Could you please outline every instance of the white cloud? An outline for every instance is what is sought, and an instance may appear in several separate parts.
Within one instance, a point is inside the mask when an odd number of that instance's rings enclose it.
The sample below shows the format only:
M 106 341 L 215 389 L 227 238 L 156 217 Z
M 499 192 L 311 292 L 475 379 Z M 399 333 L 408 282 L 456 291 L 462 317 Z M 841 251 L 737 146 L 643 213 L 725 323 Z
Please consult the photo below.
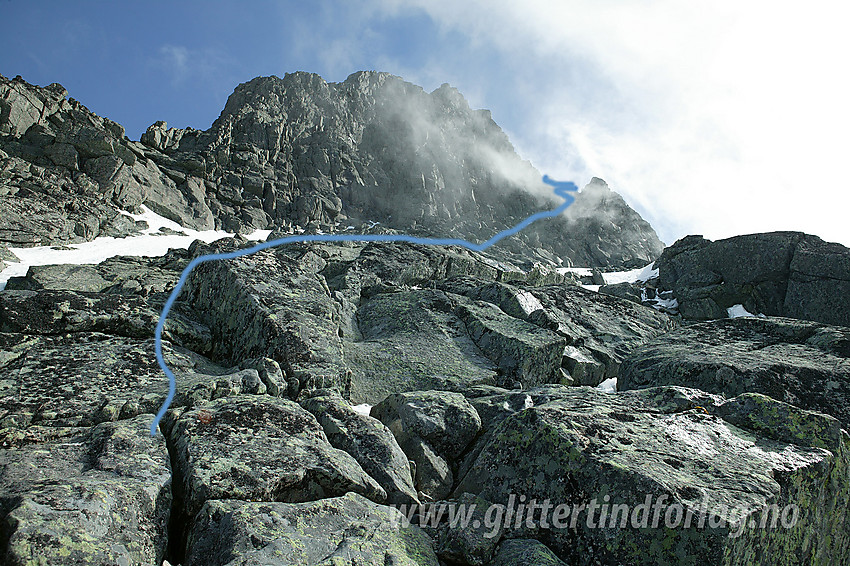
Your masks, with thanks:
M 714 238 L 764 230 L 796 229 L 850 244 L 850 228 L 846 220 L 844 164 L 850 149 L 845 132 L 850 131 L 850 88 L 844 76 L 850 41 L 843 28 L 848 9 L 838 2 L 814 1 L 805 5 L 780 2 L 716 0 L 709 2 L 583 0 L 568 2 L 485 0 L 376 0 L 389 15 L 424 10 L 447 33 L 465 33 L 472 49 L 491 48 L 516 74 L 516 82 L 505 87 L 524 91 L 524 122 L 510 134 L 522 155 L 555 178 L 586 180 L 592 175 L 603 177 L 644 213 L 667 241 L 695 232 Z M 464 53 L 457 54 L 455 63 L 444 65 L 457 75 L 463 67 Z M 470 68 L 481 63 L 470 59 Z

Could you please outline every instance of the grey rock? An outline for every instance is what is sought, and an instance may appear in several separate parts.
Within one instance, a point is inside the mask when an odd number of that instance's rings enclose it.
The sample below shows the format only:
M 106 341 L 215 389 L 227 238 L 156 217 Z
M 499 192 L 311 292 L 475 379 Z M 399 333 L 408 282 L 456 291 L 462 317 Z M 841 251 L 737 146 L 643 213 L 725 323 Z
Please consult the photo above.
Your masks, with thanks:
M 497 306 L 485 301 L 463 303 L 458 306 L 458 315 L 465 323 L 471 338 L 482 351 L 497 363 L 507 373 L 530 386 L 559 381 L 561 360 L 567 341 L 556 333 L 523 320 L 508 316 Z
M 85 292 L 100 292 L 109 287 L 110 283 L 100 276 L 98 268 L 90 265 L 63 264 L 59 265 L 33 266 L 29 267 L 25 276 L 10 278 L 7 284 L 7 290 L 33 290 L 46 289 L 50 290 L 69 289 Z
M 146 414 L 114 423 L 103 423 L 91 428 L 31 427 L 21 445 L 0 450 L 0 551 L 8 564 L 38 563 L 49 565 L 118 564 L 160 564 L 165 555 L 172 496 L 168 455 L 162 436 L 151 438 L 147 428 L 154 415 Z
M 10 278 L 6 288 L 10 290 L 63 290 L 89 292 L 100 292 L 131 295 L 149 296 L 170 291 L 179 279 L 181 272 L 188 263 L 189 252 L 181 249 L 169 251 L 166 255 L 158 257 L 141 257 L 115 256 L 95 265 L 63 265 L 31 266 L 25 276 Z
M 537 381 L 537 384 L 548 382 L 597 385 L 604 379 L 618 375 L 619 365 L 628 353 L 644 342 L 662 334 L 672 327 L 670 318 L 653 310 L 621 299 L 599 294 L 574 285 L 530 287 L 521 284 L 485 283 L 468 278 L 454 278 L 441 284 L 441 288 L 498 305 L 504 312 L 533 324 L 561 338 L 561 342 L 551 342 L 560 345 L 560 363 L 555 364 L 550 360 L 546 369 L 549 379 Z M 569 376 L 558 375 L 557 367 L 567 371 Z
M 834 416 L 847 427 L 850 422 L 850 330 L 806 321 L 769 317 L 727 319 L 700 323 L 682 327 L 636 350 L 623 364 L 617 388 L 623 390 L 663 385 L 680 385 L 733 396 L 746 392 L 758 392 L 806 409 L 820 411 Z
M 440 391 L 425 391 L 393 394 L 371 409 L 370 415 L 387 425 L 396 437 L 402 442 L 411 437 L 420 437 L 434 447 L 437 452 L 444 455 L 461 454 L 478 433 L 481 427 L 481 420 L 473 406 L 459 393 Z
M 198 408 L 185 411 L 166 432 L 173 447 L 177 476 L 182 486 L 187 517 L 192 518 L 207 500 L 235 499 L 263 501 L 303 502 L 339 496 L 353 490 L 375 501 L 385 501 L 387 494 L 375 480 L 365 473 L 355 459 L 345 452 L 332 447 L 315 417 L 290 400 L 261 395 L 240 395 L 212 401 Z
M 285 565 L 298 564 L 356 564 L 366 566 L 438 566 L 438 560 L 429 537 L 416 526 L 405 525 L 405 517 L 396 509 L 374 503 L 352 492 L 343 496 L 307 503 L 271 503 L 230 500 L 208 501 L 200 511 L 192 527 L 185 566 L 233 566 L 255 564 Z
M 623 283 L 607 285 L 602 284 L 597 292 L 618 297 L 635 303 L 642 304 L 643 299 L 639 287 L 632 283 L 625 282 Z
M 440 558 L 449 562 L 480 566 L 491 563 L 496 546 L 504 532 L 505 524 L 501 521 L 493 521 L 494 515 L 487 511 L 492 507 L 490 502 L 471 494 L 462 494 L 459 498 L 427 505 L 419 513 L 427 518 L 429 513 L 434 514 L 440 513 L 436 506 L 454 506 L 456 513 L 462 512 L 467 517 L 465 521 L 451 521 L 450 512 L 443 512 L 440 524 L 425 530 L 434 538 L 436 551 Z
M 158 411 L 168 391 L 168 383 L 154 356 L 154 341 L 150 338 L 143 339 L 109 335 L 98 332 L 75 332 L 52 335 L 32 335 L 0 332 L 0 428 L 0 441 L 34 424 L 45 426 L 89 426 Z M 197 354 L 163 341 L 163 357 L 175 373 L 180 384 L 173 404 L 173 408 L 202 404 L 215 397 L 243 392 L 246 388 L 259 393 L 261 384 L 251 385 L 238 370 L 220 366 Z M 110 323 L 113 329 L 120 329 L 121 321 Z M 132 325 L 127 325 L 130 331 L 136 331 Z M 255 369 L 252 375 L 259 381 Z
M 815 237 L 808 237 L 799 243 L 790 264 L 790 272 L 788 286 L 783 305 L 783 315 L 794 318 L 812 320 L 828 324 L 850 327 L 850 310 L 847 299 L 850 294 L 850 249 L 839 244 L 827 243 Z
M 552 551 L 539 541 L 532 539 L 509 539 L 502 542 L 495 557 L 489 566 L 524 566 L 528 565 L 543 566 L 567 566 Z
M 413 478 L 418 496 L 422 501 L 433 501 L 446 499 L 451 493 L 455 480 L 450 464 L 446 457 L 439 454 L 424 440 L 416 435 L 401 440 L 400 444 L 405 453 L 412 463 L 415 471 Z
M 416 464 L 415 483 L 417 489 L 432 500 L 444 499 L 451 491 L 454 479 L 451 467 L 476 436 L 481 428 L 481 421 L 476 411 L 461 394 L 441 391 L 425 391 L 394 394 L 372 408 L 370 414 L 387 426 L 409 458 Z
M 410 504 L 419 503 L 413 481 L 409 460 L 388 428 L 377 419 L 357 413 L 351 405 L 337 394 L 322 394 L 303 400 L 300 404 L 315 416 L 325 433 L 331 445 L 348 453 L 360 464 L 363 469 L 383 487 L 387 494 L 387 502 L 393 504 Z
M 516 412 L 501 422 L 456 491 L 475 493 L 488 500 L 510 506 L 509 494 L 537 501 L 537 516 L 531 525 L 514 523 L 505 534 L 510 538 L 541 538 L 566 563 L 680 564 L 685 563 L 726 564 L 757 562 L 768 556 L 770 564 L 784 564 L 789 553 L 808 563 L 826 563 L 843 560 L 848 554 L 846 492 L 850 486 L 845 480 L 834 484 L 831 478 L 846 466 L 848 437 L 831 417 L 797 409 L 767 397 L 725 400 L 693 389 L 655 388 L 612 395 L 594 389 L 570 387 L 550 401 Z M 682 506 L 677 528 L 642 528 L 636 511 L 647 495 L 656 503 L 663 494 L 669 504 Z M 800 518 L 793 526 L 771 529 L 751 528 L 750 518 L 761 521 L 767 505 L 775 505 L 780 509 L 797 504 Z M 577 519 L 575 529 L 563 517 L 556 523 L 552 507 L 563 503 L 588 505 L 595 499 L 598 505 L 611 503 L 603 528 L 597 528 L 602 511 L 570 507 Z M 539 519 L 541 502 L 551 502 L 546 526 Z M 817 442 L 806 440 L 813 431 L 825 432 Z M 614 511 L 616 504 L 630 505 L 625 513 Z M 784 432 L 772 433 L 779 424 Z

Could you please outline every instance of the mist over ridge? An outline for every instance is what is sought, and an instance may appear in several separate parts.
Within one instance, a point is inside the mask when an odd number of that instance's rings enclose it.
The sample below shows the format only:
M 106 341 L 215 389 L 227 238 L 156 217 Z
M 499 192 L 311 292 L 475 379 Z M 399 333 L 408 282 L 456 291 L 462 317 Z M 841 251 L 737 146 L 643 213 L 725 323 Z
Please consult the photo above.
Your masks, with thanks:
M 430 93 L 389 73 L 362 70 L 337 83 L 329 83 L 314 73 L 296 72 L 280 77 L 259 77 L 235 87 L 219 117 L 208 130 L 168 129 L 156 124 L 142 136 L 142 142 L 177 160 L 203 159 L 206 177 L 215 183 L 222 209 L 214 214 L 222 219 L 222 226 L 233 226 L 246 205 L 264 209 L 273 225 L 355 225 L 368 221 L 417 234 L 484 239 L 555 202 L 539 171 L 518 156 L 508 138 L 486 110 L 473 110 L 459 91 L 446 83 Z M 503 249 L 552 264 L 567 260 L 577 265 L 612 266 L 645 264 L 659 255 L 662 245 L 652 229 L 613 192 L 608 199 L 579 195 L 580 224 L 559 218 L 503 244 Z M 592 208 L 603 202 L 610 208 L 593 215 Z M 249 192 L 243 203 L 226 195 L 243 194 Z

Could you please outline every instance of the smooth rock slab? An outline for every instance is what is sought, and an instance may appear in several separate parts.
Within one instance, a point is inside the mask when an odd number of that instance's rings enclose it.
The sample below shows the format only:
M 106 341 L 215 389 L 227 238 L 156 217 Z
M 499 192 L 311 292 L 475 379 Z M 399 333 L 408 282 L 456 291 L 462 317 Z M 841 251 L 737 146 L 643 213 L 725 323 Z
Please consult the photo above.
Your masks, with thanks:
M 496 503 L 511 505 L 510 495 L 556 506 L 568 503 L 578 522 L 554 524 L 551 507 L 547 526 L 538 521 L 509 525 L 508 538 L 532 536 L 546 543 L 562 560 L 572 564 L 620 563 L 633 564 L 839 564 L 850 560 L 850 525 L 846 503 L 850 490 L 848 437 L 833 417 L 804 411 L 764 396 L 729 400 L 684 388 L 655 388 L 611 395 L 592 388 L 566 388 L 557 398 L 514 413 L 499 424 L 455 492 L 471 492 Z M 750 528 L 750 521 L 772 520 L 762 510 L 774 503 L 780 512 L 790 505 L 798 507 L 798 520 L 784 528 Z M 647 499 L 662 506 L 659 522 L 654 528 L 650 516 L 646 530 L 634 512 Z M 597 504 L 628 505 L 626 515 L 608 513 L 603 528 L 599 528 L 601 511 L 575 508 L 576 504 L 588 505 L 595 499 Z M 679 513 L 679 522 L 665 528 L 666 512 L 672 508 L 671 517 Z M 688 510 L 693 520 L 685 526 Z
M 346 360 L 353 373 L 352 399 L 375 404 L 390 394 L 402 391 L 433 389 L 461 390 L 475 383 L 493 383 L 498 379 L 495 359 L 480 349 L 470 336 L 466 326 L 454 313 L 454 302 L 442 291 L 430 289 L 395 289 L 395 292 L 383 292 L 362 298 L 356 312 L 356 325 L 360 335 L 356 339 L 344 339 Z
M 803 408 L 827 413 L 839 419 L 845 427 L 850 426 L 850 329 L 797 320 L 770 317 L 726 319 L 689 325 L 678 329 L 638 349 L 623 363 L 617 389 L 624 390 L 664 385 L 679 385 L 732 396 L 745 392 L 758 392 Z
M 395 509 L 374 503 L 353 492 L 343 496 L 309 503 L 252 503 L 234 500 L 208 501 L 200 511 L 190 534 L 185 566 L 244 566 L 261 564 L 271 566 L 312 565 L 330 566 L 345 565 L 372 566 L 438 566 L 430 538 L 416 526 L 404 526 L 404 516 Z
M 384 501 L 387 495 L 383 488 L 363 470 L 354 458 L 345 452 L 332 447 L 315 417 L 297 404 L 287 399 L 264 396 L 240 395 L 216 400 L 202 407 L 184 412 L 168 431 L 177 468 L 176 475 L 182 486 L 187 515 L 190 519 L 208 499 L 239 499 L 259 501 L 303 502 L 342 495 L 351 490 L 374 500 Z
M 30 431 L 30 439 L 42 442 L 0 451 L 0 555 L 5 558 L 4 564 L 83 565 L 94 564 L 133 564 L 158 566 L 164 557 L 171 503 L 171 476 L 167 450 L 161 434 L 152 438 L 149 433 L 149 424 L 154 415 L 141 415 L 133 419 L 101 424 L 90 429 L 70 428 L 54 428 Z

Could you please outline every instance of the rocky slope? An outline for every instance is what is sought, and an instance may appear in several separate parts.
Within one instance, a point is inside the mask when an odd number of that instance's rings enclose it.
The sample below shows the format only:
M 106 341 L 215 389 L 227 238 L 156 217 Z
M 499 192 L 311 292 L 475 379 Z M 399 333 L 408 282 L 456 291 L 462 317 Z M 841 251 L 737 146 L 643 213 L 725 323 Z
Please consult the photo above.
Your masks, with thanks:
M 553 273 L 507 271 L 463 249 L 393 244 L 294 244 L 196 268 L 167 321 L 163 344 L 165 360 L 177 375 L 177 394 L 155 438 L 146 431 L 168 388 L 153 356 L 153 329 L 167 292 L 192 257 L 247 245 L 228 239 L 157 258 L 117 258 L 64 278 L 75 266 L 57 266 L 17 281 L 0 295 L 0 538 L 5 563 L 16 564 L 41 556 L 49 564 L 160 564 L 329 564 L 354 562 L 364 564 L 793 564 L 839 564 L 850 555 L 845 499 L 850 495 L 846 399 L 847 329 L 775 318 L 722 321 L 675 329 L 669 316 L 626 300 L 585 290 Z M 575 522 L 501 519 L 490 509 L 513 505 L 522 500 L 574 505 L 609 502 L 636 509 L 649 498 L 692 518 L 688 526 L 647 528 L 619 519 L 598 529 L 599 514 L 577 506 Z M 479 523 L 459 524 L 433 515 L 440 505 L 474 510 Z M 660 386 L 609 394 L 587 386 L 616 375 L 624 388 Z M 778 512 L 790 510 L 796 520 L 777 526 Z M 362 400 L 374 405 L 368 416 L 353 407 Z
M 637 285 L 603 286 L 597 294 L 551 266 L 572 260 L 596 266 L 647 262 L 656 257 L 654 234 L 602 181 L 594 178 L 564 218 L 529 231 L 493 255 L 460 248 L 372 242 L 291 244 L 195 267 L 164 322 L 162 357 L 176 375 L 176 394 L 154 437 L 148 430 L 169 388 L 155 355 L 154 330 L 171 291 L 193 258 L 249 247 L 239 235 L 153 258 L 114 257 L 97 265 L 36 266 L 0 291 L 0 564 L 341 565 L 521 566 L 580 564 L 840 565 L 850 562 L 850 498 L 848 251 L 810 236 L 791 233 L 744 236 L 714 243 L 692 236 L 663 251 L 655 278 Z M 430 94 L 387 74 L 358 73 L 338 85 L 300 73 L 241 84 L 210 131 L 149 128 L 141 143 L 127 140 L 119 126 L 91 114 L 54 85 L 41 90 L 16 79 L 0 84 L 3 175 L 0 185 L 0 240 L 9 247 L 77 242 L 105 234 L 128 235 L 139 227 L 119 211 L 144 205 L 195 228 L 334 230 L 357 220 L 379 220 L 397 231 L 482 238 L 549 204 L 522 190 L 537 177 L 484 112 L 471 111 L 457 92 L 445 86 Z M 768 316 L 726 320 L 727 308 L 736 303 Z M 615 377 L 620 392 L 604 388 Z
M 329 232 L 369 222 L 407 233 L 482 241 L 557 201 L 531 165 L 518 157 L 508 139 L 486 110 L 472 110 L 458 91 L 446 84 L 431 93 L 387 73 L 359 72 L 340 83 L 328 83 L 317 75 L 300 72 L 278 77 L 260 77 L 237 87 L 217 120 L 205 131 L 169 128 L 157 121 L 137 142 L 127 139 L 121 126 L 91 113 L 56 83 L 42 89 L 17 78 L 0 80 L 0 246 L 56 245 L 89 240 L 99 235 L 120 235 L 134 228 L 132 221 L 117 210 L 135 210 L 142 205 L 189 228 L 249 232 L 258 228 L 303 229 Z M 594 180 L 579 197 L 572 214 L 540 223 L 493 249 L 496 256 L 551 264 L 569 263 L 599 267 L 644 265 L 657 257 L 663 247 L 651 227 L 602 181 Z

